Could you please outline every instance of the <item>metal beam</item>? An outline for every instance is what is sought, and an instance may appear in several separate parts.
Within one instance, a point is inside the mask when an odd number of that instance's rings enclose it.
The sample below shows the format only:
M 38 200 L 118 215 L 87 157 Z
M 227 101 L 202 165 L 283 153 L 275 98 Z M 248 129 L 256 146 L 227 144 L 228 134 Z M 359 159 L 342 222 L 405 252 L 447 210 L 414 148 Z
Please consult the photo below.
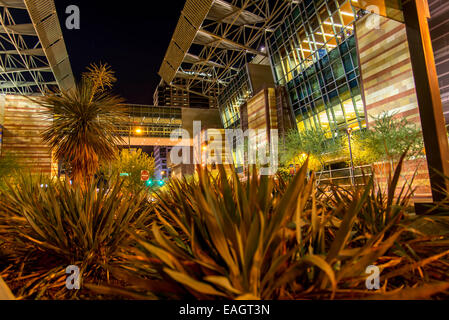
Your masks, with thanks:
M 219 48 L 230 50 L 243 51 L 257 55 L 267 55 L 260 51 L 253 49 L 252 48 L 218 35 L 203 29 L 200 29 L 197 34 L 197 36 L 194 41 L 194 43 L 199 44 L 206 46 L 215 46 Z
M 34 49 L 20 49 L 19 51 L 15 50 L 0 50 L 0 54 L 15 55 L 21 54 L 23 55 L 36 56 L 40 56 L 45 57 L 45 54 L 42 48 L 38 48 Z
M 0 7 L 3 7 L 17 9 L 27 9 L 23 0 L 0 0 Z
M 24 87 L 39 86 L 34 82 L 30 81 L 26 82 L 16 82 L 4 81 L 0 81 L 0 89 L 7 89 L 19 87 Z M 57 82 L 55 81 L 53 82 L 51 82 L 39 83 L 39 85 L 57 85 Z
M 13 73 L 30 72 L 52 72 L 52 70 L 50 67 L 46 66 L 47 67 L 43 67 L 29 68 L 30 69 L 24 68 L 9 68 L 5 69 L 1 67 L 0 68 L 0 73 L 3 74 Z
M 36 31 L 33 26 L 34 25 L 30 23 L 28 24 L 24 24 L 8 25 L 4 26 L 6 27 L 0 26 L 0 33 L 7 33 L 11 32 L 15 34 L 26 35 L 32 36 L 36 36 Z

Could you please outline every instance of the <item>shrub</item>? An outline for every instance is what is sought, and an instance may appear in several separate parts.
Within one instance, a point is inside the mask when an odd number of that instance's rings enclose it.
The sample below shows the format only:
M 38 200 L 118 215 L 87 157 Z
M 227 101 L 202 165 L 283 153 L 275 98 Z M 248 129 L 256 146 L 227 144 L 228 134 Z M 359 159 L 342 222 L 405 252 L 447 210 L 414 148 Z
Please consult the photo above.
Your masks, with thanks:
M 21 166 L 17 160 L 13 155 L 9 154 L 5 154 L 5 155 L 0 156 L 0 192 L 5 189 L 6 186 L 6 182 L 10 179 L 17 173 L 20 168 L 21 170 Z
M 448 289 L 447 268 L 442 260 L 449 252 L 442 250 L 447 240 L 426 235 L 413 228 L 409 221 L 404 219 L 408 195 L 395 200 L 391 191 L 383 198 L 376 195 L 379 191 L 370 179 L 365 187 L 346 192 L 345 199 L 340 198 L 343 193 L 334 193 L 335 199 L 329 202 L 330 196 L 316 193 L 314 177 L 306 181 L 307 162 L 288 186 L 280 178 L 258 177 L 255 169 L 245 184 L 235 175 L 227 179 L 223 166 L 219 178 L 213 178 L 204 170 L 200 169 L 199 182 L 173 181 L 165 192 L 160 193 L 154 212 L 157 218 L 148 233 L 130 231 L 136 240 L 135 248 L 124 248 L 121 262 L 110 266 L 111 273 L 131 284 L 126 292 L 121 288 L 120 293 L 130 296 L 144 293 L 149 297 L 184 299 L 188 298 L 207 299 L 265 299 L 400 298 L 402 293 L 415 297 L 425 298 Z M 368 291 L 365 285 L 367 266 L 377 265 L 382 272 L 384 285 L 379 291 Z M 100 292 L 116 292 L 114 287 L 87 284 L 91 289 Z M 388 186 L 395 191 L 400 170 L 399 166 Z
M 147 218 L 146 197 L 142 194 L 129 195 L 123 192 L 123 184 L 117 184 L 108 189 L 101 187 L 97 189 L 96 183 L 92 183 L 86 190 L 58 181 L 51 181 L 43 177 L 22 176 L 16 185 L 9 185 L 0 200 L 0 243 L 3 242 L 2 250 L 10 265 L 2 274 L 19 298 L 48 298 L 57 299 L 77 296 L 78 292 L 72 293 L 65 288 L 66 267 L 70 265 L 79 266 L 82 278 L 90 281 L 109 280 L 109 274 L 104 266 L 117 258 L 118 249 L 129 244 L 129 236 L 124 230 L 129 227 L 137 230 Z
M 151 178 L 154 174 L 155 167 L 154 158 L 145 153 L 140 149 L 134 152 L 127 149 L 122 149 L 116 160 L 112 161 L 113 162 L 102 163 L 101 173 L 108 177 L 112 183 L 117 183 L 117 180 L 124 180 L 125 186 L 135 192 L 140 190 L 144 187 L 144 183 L 141 180 L 141 170 L 147 170 L 150 174 Z M 117 179 L 121 173 L 127 173 L 126 177 Z

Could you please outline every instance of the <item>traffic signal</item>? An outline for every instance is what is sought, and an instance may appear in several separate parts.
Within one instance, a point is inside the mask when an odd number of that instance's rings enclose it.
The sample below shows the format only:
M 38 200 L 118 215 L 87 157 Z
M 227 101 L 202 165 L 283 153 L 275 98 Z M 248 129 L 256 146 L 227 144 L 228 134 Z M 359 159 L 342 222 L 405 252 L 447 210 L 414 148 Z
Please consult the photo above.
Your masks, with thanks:
M 149 179 L 149 180 L 145 182 L 146 186 L 148 187 L 152 187 L 156 185 L 157 186 L 161 187 L 165 185 L 165 181 L 163 180 L 155 180 Z

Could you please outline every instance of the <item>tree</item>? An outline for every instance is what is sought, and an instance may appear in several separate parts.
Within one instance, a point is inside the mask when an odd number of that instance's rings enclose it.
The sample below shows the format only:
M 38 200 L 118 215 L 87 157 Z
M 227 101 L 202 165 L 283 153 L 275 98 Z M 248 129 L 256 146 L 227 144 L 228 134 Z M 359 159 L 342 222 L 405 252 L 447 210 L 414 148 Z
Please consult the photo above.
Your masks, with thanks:
M 100 160 L 111 161 L 115 159 L 117 154 L 117 144 L 123 140 L 117 134 L 117 130 L 124 117 L 120 104 L 125 101 L 121 98 L 112 94 L 104 88 L 109 88 L 112 84 L 109 73 L 102 72 L 103 69 L 92 65 L 91 69 L 74 90 L 69 91 L 61 90 L 51 93 L 43 97 L 32 100 L 44 107 L 44 113 L 52 123 L 42 134 L 43 141 L 48 144 L 58 160 L 66 161 L 70 164 L 74 183 L 83 187 L 91 181 L 98 169 Z M 94 75 L 100 69 L 100 74 Z M 104 85 L 100 84 L 104 81 Z
M 354 159 L 355 163 L 363 165 L 381 161 L 384 161 L 393 164 L 398 161 L 406 151 L 408 159 L 418 156 L 423 153 L 424 145 L 421 130 L 415 125 L 404 118 L 398 118 L 385 112 L 375 118 L 374 125 L 368 130 L 359 131 L 354 133 Z
M 113 87 L 114 84 L 117 80 L 115 76 L 115 72 L 111 68 L 110 66 L 106 64 L 100 63 L 99 67 L 95 64 L 90 65 L 87 69 L 88 71 L 83 74 L 83 79 L 91 83 L 94 91 L 104 92 Z
M 108 176 L 113 180 L 120 176 L 120 174 L 127 174 L 126 178 L 126 185 L 133 190 L 137 190 L 142 187 L 143 184 L 141 180 L 141 170 L 148 170 L 150 177 L 154 176 L 155 165 L 154 158 L 145 153 L 140 149 L 133 151 L 126 149 L 122 149 L 116 159 L 110 163 L 104 162 L 102 164 L 102 172 L 109 172 Z
M 341 137 L 328 138 L 325 131 L 321 129 L 310 129 L 299 132 L 295 130 L 291 130 L 286 137 L 283 155 L 281 161 L 285 164 L 291 163 L 300 164 L 309 156 L 310 169 L 318 170 L 323 170 L 326 163 L 329 159 L 334 157 L 339 153 L 342 148 L 342 141 Z

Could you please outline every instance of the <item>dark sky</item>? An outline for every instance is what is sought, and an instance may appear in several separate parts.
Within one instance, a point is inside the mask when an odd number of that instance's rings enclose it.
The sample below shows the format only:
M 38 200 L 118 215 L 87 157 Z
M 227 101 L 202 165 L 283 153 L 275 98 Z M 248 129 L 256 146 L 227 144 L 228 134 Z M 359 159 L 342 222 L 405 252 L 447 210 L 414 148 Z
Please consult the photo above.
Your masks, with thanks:
M 79 78 L 81 74 L 90 63 L 108 62 L 115 71 L 118 81 L 114 91 L 124 97 L 129 103 L 146 104 L 152 104 L 153 93 L 160 79 L 157 74 L 184 4 L 185 0 L 164 0 L 160 1 L 150 0 L 129 1 L 103 0 L 55 0 L 67 48 L 75 77 Z M 79 5 L 81 16 L 81 23 L 80 30 L 68 30 L 65 26 L 65 21 L 68 16 L 65 12 L 68 5 Z

